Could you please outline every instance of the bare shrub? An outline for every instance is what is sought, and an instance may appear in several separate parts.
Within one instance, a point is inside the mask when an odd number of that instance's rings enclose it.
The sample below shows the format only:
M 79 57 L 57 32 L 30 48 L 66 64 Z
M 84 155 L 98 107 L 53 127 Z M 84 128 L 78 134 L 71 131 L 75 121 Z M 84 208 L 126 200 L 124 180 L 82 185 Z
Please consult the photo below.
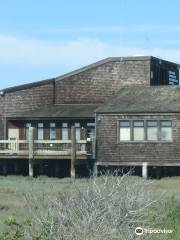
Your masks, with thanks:
M 64 193 L 57 193 L 57 196 L 53 196 L 45 194 L 41 194 L 40 196 L 36 196 L 31 193 L 27 194 L 26 197 L 33 221 L 32 229 L 28 232 L 28 236 L 32 236 L 34 232 L 41 230 L 49 240 L 93 240 L 134 239 L 134 229 L 139 226 L 148 226 L 149 215 L 151 214 L 151 208 L 156 201 L 147 189 L 148 182 L 143 180 L 142 178 L 132 177 L 127 174 L 119 177 L 117 173 L 112 175 L 109 174 L 87 180 L 87 187 L 80 187 L 78 183 L 81 180 L 71 180 L 74 188 L 73 191 Z

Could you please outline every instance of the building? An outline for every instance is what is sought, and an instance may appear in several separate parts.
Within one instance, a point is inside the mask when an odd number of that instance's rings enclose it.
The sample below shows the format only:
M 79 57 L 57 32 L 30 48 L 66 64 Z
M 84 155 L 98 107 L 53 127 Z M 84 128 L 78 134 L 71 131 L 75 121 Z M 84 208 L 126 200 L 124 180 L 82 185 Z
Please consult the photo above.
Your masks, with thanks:
M 152 160 L 148 154 L 140 153 L 143 148 L 149 149 L 153 152 L 153 148 L 159 147 L 163 144 L 162 151 L 166 149 L 167 143 L 156 141 L 149 143 L 146 138 L 139 142 L 135 142 L 131 139 L 121 143 L 120 139 L 122 131 L 124 131 L 124 137 L 127 138 L 127 132 L 134 133 L 134 128 L 130 125 L 135 124 L 128 115 L 137 118 L 138 131 L 141 127 L 141 138 L 143 129 L 147 123 L 145 117 L 138 117 L 140 113 L 147 117 L 158 113 L 166 119 L 170 112 L 162 112 L 160 102 L 167 102 L 169 109 L 176 98 L 173 98 L 172 102 L 168 102 L 168 96 L 175 91 L 174 87 L 167 86 L 163 88 L 155 85 L 179 85 L 179 66 L 178 64 L 151 57 L 125 57 L 123 58 L 109 58 L 56 78 L 5 89 L 0 92 L 0 172 L 6 174 L 28 174 L 31 167 L 33 170 L 33 175 L 44 174 L 51 176 L 69 176 L 72 169 L 73 126 L 75 127 L 76 143 L 75 160 L 75 170 L 77 175 L 85 175 L 91 170 L 97 166 L 121 166 L 125 164 L 128 166 L 147 166 L 148 163 L 153 166 L 156 162 Z M 177 158 L 169 159 L 165 159 L 163 154 L 158 154 L 158 166 L 166 161 L 166 166 L 169 166 L 169 162 L 178 166 L 178 152 L 174 152 Z M 148 96 L 152 107 L 146 113 L 147 106 L 149 106 L 145 100 Z M 171 124 L 168 129 L 173 126 L 174 121 L 170 118 L 163 124 Z M 144 107 L 144 112 L 142 112 L 140 101 L 145 101 Z M 153 122 L 157 121 L 158 129 L 161 120 L 158 118 Z M 115 135 L 115 124 L 116 126 L 116 140 L 112 135 L 112 131 Z M 173 152 L 172 148 L 167 147 L 169 154 Z M 174 104 L 174 106 L 172 114 L 177 115 Z M 170 144 L 175 147 L 173 137 Z M 154 112 L 154 105 L 160 107 Z M 125 152 L 133 153 L 124 157 Z M 122 130 L 119 132 L 119 127 L 122 123 Z M 175 96 L 178 99 L 178 88 Z M 111 115 L 116 116 L 112 119 L 108 117 Z M 121 122 L 121 117 L 126 120 Z M 144 130 L 144 134 L 147 134 L 147 130 Z M 28 130 L 33 128 L 33 132 Z M 104 136 L 107 132 L 109 135 Z M 128 131 L 128 123 L 130 127 Z
M 144 175 L 147 174 L 147 166 L 149 166 L 149 171 L 152 176 L 158 175 L 167 174 L 165 171 L 171 170 L 170 174 L 180 174 L 180 107 L 180 90 L 179 86 L 153 86 L 144 88 L 144 86 L 133 86 L 131 87 L 124 87 L 119 91 L 117 95 L 106 102 L 96 109 L 96 127 L 97 131 L 96 135 L 97 141 L 97 165 L 100 166 L 125 166 L 123 167 L 132 166 L 137 168 L 143 166 L 144 170 Z

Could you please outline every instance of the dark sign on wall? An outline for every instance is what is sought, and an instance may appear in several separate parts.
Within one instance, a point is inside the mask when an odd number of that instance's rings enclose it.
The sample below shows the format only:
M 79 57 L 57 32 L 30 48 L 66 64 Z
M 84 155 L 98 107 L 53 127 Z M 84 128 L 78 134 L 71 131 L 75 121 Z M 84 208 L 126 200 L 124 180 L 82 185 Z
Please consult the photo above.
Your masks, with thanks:
M 169 70 L 168 73 L 168 81 L 169 85 L 179 85 L 179 73 L 180 72 L 176 71 Z
M 175 63 L 171 63 L 164 61 L 155 61 L 155 59 L 151 66 L 151 85 L 179 85 L 179 66 Z

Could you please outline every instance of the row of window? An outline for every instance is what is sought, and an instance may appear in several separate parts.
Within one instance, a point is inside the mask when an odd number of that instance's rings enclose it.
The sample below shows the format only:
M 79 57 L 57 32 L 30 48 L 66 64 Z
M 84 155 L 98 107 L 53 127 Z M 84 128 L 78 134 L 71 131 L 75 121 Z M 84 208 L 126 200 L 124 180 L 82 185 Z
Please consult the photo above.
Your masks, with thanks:
M 63 122 L 61 126 L 61 133 L 62 131 L 61 139 L 64 140 L 68 140 L 69 138 L 68 123 Z M 56 123 L 49 123 L 49 139 L 52 140 L 56 140 Z M 37 139 L 39 140 L 43 140 L 44 138 L 44 124 L 42 123 L 38 123 L 37 126 Z M 95 124 L 93 123 L 87 123 L 87 133 L 88 137 L 94 134 Z M 76 122 L 74 125 L 76 129 L 76 139 L 77 141 L 81 139 L 81 132 L 80 123 Z M 26 123 L 25 128 L 25 139 L 28 139 L 29 137 L 29 127 L 33 126 L 30 124 L 32 123 Z
M 119 123 L 119 127 L 120 133 L 119 135 L 120 141 L 172 141 L 172 121 L 168 120 L 156 121 L 158 120 L 145 120 L 147 121 L 141 120 L 121 120 Z

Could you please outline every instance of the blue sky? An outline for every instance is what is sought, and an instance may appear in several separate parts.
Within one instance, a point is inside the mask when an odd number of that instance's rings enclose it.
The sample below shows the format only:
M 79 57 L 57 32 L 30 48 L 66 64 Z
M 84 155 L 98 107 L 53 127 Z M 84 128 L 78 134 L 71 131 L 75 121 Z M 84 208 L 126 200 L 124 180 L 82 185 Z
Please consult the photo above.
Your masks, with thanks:
M 107 57 L 118 56 L 145 55 L 152 55 L 180 63 L 180 1 L 176 0 L 153 0 L 149 1 L 143 0 L 93 0 L 89 1 L 75 0 L 68 0 L 64 1 L 58 0 L 0 0 L 0 89 L 4 88 L 57 76 L 102 59 Z

